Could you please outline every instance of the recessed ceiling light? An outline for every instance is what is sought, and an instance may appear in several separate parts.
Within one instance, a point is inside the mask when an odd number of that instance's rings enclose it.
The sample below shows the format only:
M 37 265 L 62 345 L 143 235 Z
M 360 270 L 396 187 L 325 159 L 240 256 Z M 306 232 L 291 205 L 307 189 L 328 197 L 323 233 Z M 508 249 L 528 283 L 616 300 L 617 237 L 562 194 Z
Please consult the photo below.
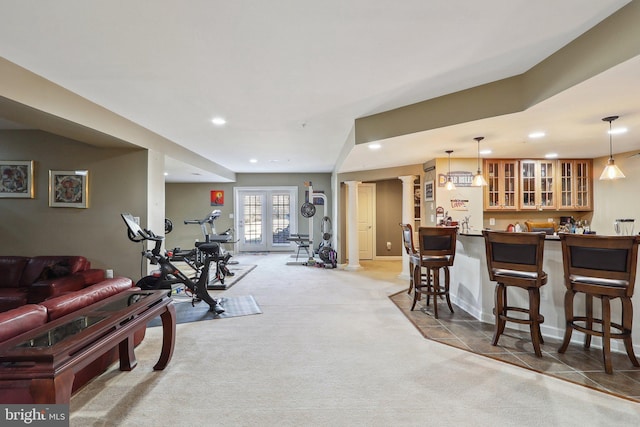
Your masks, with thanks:
M 214 125 L 218 126 L 222 126 L 226 124 L 226 120 L 224 118 L 220 117 L 215 117 L 211 120 Z
M 164 172 L 164 176 L 168 176 L 170 174 L 168 172 Z
M 487 155 L 492 153 L 492 150 L 488 149 L 483 149 L 485 150 L 480 150 L 480 154 L 483 155 Z
M 258 161 L 257 159 L 253 158 L 248 161 L 251 163 L 257 163 Z
M 529 134 L 528 137 L 532 139 L 536 139 L 544 137 L 546 135 L 545 132 L 540 131 L 536 131 Z
M 372 143 L 368 145 L 368 148 L 372 150 L 377 150 L 381 148 L 381 144 L 379 143 Z
M 549 154 L 545 154 L 545 158 L 549 159 L 552 158 L 557 158 L 558 156 L 558 154 L 556 153 L 547 153 Z
M 615 128 L 607 132 L 610 133 L 608 134 L 614 135 L 626 133 L 628 130 L 627 128 L 623 127 L 618 127 L 620 128 Z

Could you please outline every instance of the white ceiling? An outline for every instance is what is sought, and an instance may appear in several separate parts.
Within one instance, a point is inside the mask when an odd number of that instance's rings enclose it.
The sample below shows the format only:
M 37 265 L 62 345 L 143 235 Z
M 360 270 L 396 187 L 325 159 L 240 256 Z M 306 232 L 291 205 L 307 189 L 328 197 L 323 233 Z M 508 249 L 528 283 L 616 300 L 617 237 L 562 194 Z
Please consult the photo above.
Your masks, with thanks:
M 211 0 L 100 1 L 66 0 L 33 3 L 20 0 L 0 0 L 0 56 L 29 70 L 237 173 L 333 171 L 355 119 L 522 73 L 532 67 L 629 2 L 625 0 L 482 0 L 322 0 L 227 1 Z M 420 163 L 454 149 L 453 157 L 476 157 L 475 135 L 486 136 L 481 148 L 492 148 L 494 157 L 540 157 L 551 150 L 563 155 L 593 157 L 608 155 L 607 124 L 599 119 L 614 114 L 622 116 L 614 125 L 625 125 L 630 132 L 615 137 L 615 152 L 625 152 L 640 148 L 636 134 L 640 131 L 640 60 L 636 58 L 533 107 L 531 111 L 384 140 L 381 151 L 372 152 L 363 145 L 353 148 L 339 171 L 343 172 Z M 178 162 L 168 162 L 168 182 L 217 180 L 215 175 Z M 547 138 L 532 143 L 525 135 L 538 128 L 547 132 Z M 222 115 L 229 123 L 216 128 L 209 119 Z

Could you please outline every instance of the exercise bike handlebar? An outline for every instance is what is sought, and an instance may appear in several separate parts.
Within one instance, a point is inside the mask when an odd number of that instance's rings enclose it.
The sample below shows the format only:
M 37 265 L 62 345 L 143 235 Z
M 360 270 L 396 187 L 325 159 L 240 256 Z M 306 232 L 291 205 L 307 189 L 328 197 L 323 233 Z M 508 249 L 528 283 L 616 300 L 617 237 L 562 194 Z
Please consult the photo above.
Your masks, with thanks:
M 165 237 L 156 235 L 153 231 L 146 229 L 141 228 L 133 216 L 129 213 L 122 213 L 121 216 L 127 226 L 128 230 L 128 235 L 129 239 L 135 242 L 138 242 L 146 240 L 158 241 L 162 241 Z
M 184 220 L 184 224 L 197 224 L 202 225 L 207 223 L 212 224 L 215 220 L 219 218 L 221 214 L 220 210 L 216 209 L 207 215 L 204 219 L 200 220 Z

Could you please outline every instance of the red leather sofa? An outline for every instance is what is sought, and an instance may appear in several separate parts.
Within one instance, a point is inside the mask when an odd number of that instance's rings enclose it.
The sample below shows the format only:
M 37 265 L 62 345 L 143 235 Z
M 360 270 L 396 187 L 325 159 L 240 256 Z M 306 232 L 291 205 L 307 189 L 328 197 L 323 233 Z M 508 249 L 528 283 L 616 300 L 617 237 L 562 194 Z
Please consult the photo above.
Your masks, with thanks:
M 27 304 L 39 303 L 48 298 L 80 289 L 104 279 L 104 269 L 92 269 L 89 261 L 84 256 L 38 256 L 34 257 L 14 256 L 0 256 L 0 312 L 6 311 Z
M 131 279 L 123 277 L 109 278 L 82 289 L 51 298 L 37 304 L 28 304 L 0 313 L 0 343 L 29 331 L 50 321 L 54 320 L 97 302 L 117 293 L 132 288 L 134 285 Z M 110 365 L 118 360 L 119 355 L 117 346 L 102 354 L 102 356 L 80 371 L 76 373 L 72 393 L 96 376 L 104 372 Z M 0 365 L 0 404 L 26 404 L 33 403 L 29 390 L 29 382 L 2 381 L 2 369 Z M 135 333 L 134 344 L 138 345 L 144 338 L 146 327 L 143 327 Z

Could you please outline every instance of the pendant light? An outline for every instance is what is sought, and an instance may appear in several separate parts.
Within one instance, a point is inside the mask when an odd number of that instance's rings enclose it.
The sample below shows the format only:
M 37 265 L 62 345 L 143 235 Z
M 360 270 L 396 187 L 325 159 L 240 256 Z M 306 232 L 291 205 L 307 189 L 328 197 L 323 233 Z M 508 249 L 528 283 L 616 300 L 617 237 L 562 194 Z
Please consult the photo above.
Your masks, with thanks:
M 453 150 L 447 150 L 446 153 L 448 154 L 449 158 L 448 162 L 449 164 L 447 177 L 447 181 L 445 185 L 445 189 L 451 191 L 456 189 L 456 188 L 452 180 L 450 175 L 451 171 L 450 160 L 451 153 L 453 153 Z
M 477 187 L 485 186 L 488 184 L 487 183 L 482 174 L 480 167 L 480 151 L 479 147 L 480 141 L 481 141 L 485 138 L 480 136 L 481 137 L 476 137 L 473 139 L 477 141 L 478 150 L 477 161 L 477 174 L 473 177 L 472 184 L 470 185 Z
M 612 153 L 612 121 L 613 121 L 619 118 L 619 116 L 607 116 L 601 120 L 609 122 L 609 132 L 610 152 L 610 156 L 608 160 L 607 164 L 602 173 L 599 179 L 602 180 L 614 180 L 618 179 L 625 178 L 625 176 L 615 163 Z

